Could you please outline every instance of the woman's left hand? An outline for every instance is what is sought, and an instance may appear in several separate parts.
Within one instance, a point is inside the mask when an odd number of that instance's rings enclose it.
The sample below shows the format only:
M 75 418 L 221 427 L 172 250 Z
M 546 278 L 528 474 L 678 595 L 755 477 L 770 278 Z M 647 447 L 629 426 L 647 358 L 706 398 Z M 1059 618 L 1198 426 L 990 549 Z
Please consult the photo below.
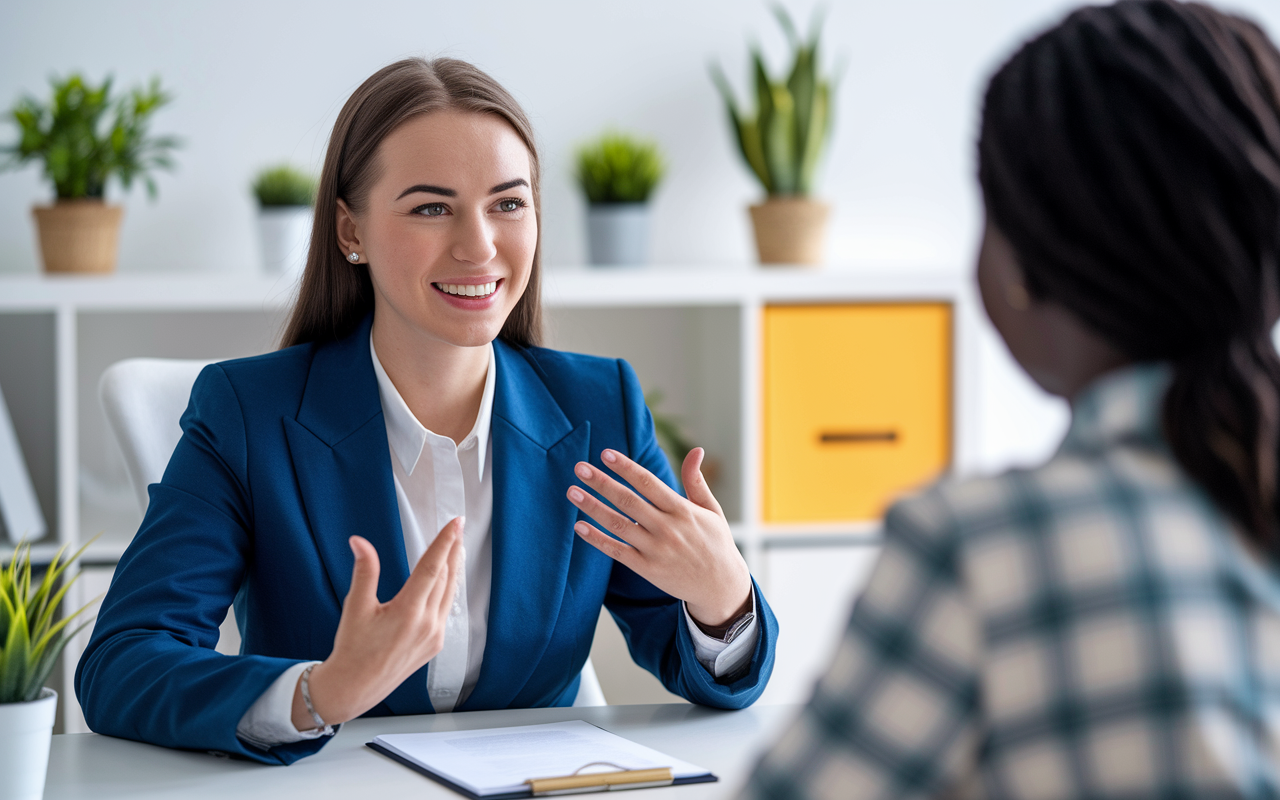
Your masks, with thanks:
M 576 476 L 624 513 L 619 512 L 575 486 L 568 489 L 568 500 L 621 540 L 612 538 L 584 521 L 577 522 L 574 529 L 583 539 L 668 594 L 685 601 L 691 616 L 704 628 L 721 628 L 750 608 L 752 585 L 749 569 L 735 545 L 728 523 L 699 469 L 704 455 L 702 448 L 695 448 L 685 459 L 681 474 L 689 500 L 684 498 L 642 466 L 617 451 L 604 449 L 601 460 L 638 491 L 640 495 L 583 461 L 575 465 Z

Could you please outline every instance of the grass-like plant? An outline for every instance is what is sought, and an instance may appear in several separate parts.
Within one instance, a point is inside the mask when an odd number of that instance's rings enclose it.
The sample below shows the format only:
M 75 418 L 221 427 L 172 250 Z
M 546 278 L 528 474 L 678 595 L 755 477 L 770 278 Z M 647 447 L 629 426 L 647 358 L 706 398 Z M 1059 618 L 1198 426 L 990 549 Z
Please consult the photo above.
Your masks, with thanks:
M 8 566 L 0 570 L 0 704 L 36 701 L 55 663 L 68 641 L 92 620 L 68 632 L 68 624 L 86 610 L 88 605 L 61 619 L 56 618 L 59 605 L 78 575 L 67 581 L 60 581 L 68 566 L 84 552 L 87 542 L 72 557 L 63 559 L 67 546 L 59 549 L 38 584 L 33 586 L 30 545 L 18 544 Z
M 0 169 L 13 169 L 34 161 L 42 161 L 45 177 L 53 183 L 57 199 L 103 198 L 108 180 L 115 177 L 126 191 L 137 178 L 143 181 L 151 198 L 158 192 L 152 174 L 154 170 L 174 168 L 171 152 L 181 144 L 174 136 L 152 136 L 149 132 L 150 117 L 173 98 L 163 90 L 157 77 L 148 86 L 135 88 L 119 98 L 111 98 L 112 79 L 109 75 L 100 86 L 94 86 L 77 73 L 63 79 L 51 78 L 53 94 L 47 103 L 29 95 L 19 99 L 7 116 L 20 129 L 17 143 L 0 149 L 9 156 Z
M 310 206 L 314 203 L 317 181 L 312 175 L 291 165 L 283 164 L 262 169 L 253 180 L 252 190 L 261 207 Z
M 662 178 L 665 171 L 664 162 L 656 142 L 636 138 L 623 133 L 612 132 L 578 148 L 576 178 L 591 204 L 638 203 L 646 202 Z
M 811 192 L 817 164 L 829 138 L 832 116 L 832 80 L 819 74 L 818 64 L 821 18 L 815 15 L 808 41 L 802 40 L 791 18 L 781 6 L 775 6 L 773 10 L 791 45 L 793 62 L 785 81 L 775 81 L 769 74 L 759 47 L 752 46 L 755 114 L 739 107 L 734 91 L 718 64 L 711 64 L 711 76 L 725 101 L 733 130 L 743 157 L 768 194 L 804 196 Z

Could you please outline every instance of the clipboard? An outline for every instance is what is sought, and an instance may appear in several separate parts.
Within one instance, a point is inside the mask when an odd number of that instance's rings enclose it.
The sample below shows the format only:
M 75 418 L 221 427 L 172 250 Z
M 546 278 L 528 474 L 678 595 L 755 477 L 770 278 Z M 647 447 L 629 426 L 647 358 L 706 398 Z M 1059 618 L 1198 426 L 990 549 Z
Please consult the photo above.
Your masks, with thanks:
M 701 776 L 674 778 L 668 783 L 638 783 L 634 785 L 619 785 L 609 786 L 602 783 L 589 788 L 563 791 L 546 792 L 536 795 L 531 787 L 520 791 L 507 793 L 480 795 L 438 773 L 399 754 L 375 742 L 366 742 L 367 747 L 472 800 L 514 800 L 531 797 L 575 793 L 585 793 L 636 788 L 653 788 L 660 785 L 684 785 L 702 783 L 719 782 L 718 776 L 710 773 Z
M 464 796 L 476 800 L 498 800 L 715 782 L 719 778 L 705 769 L 668 756 L 582 721 L 468 731 L 385 735 L 366 743 L 366 747 Z M 539 770 L 542 756 L 538 753 L 536 740 L 522 737 L 564 736 L 569 745 L 548 753 L 547 769 Z M 487 784 L 476 774 L 477 760 L 500 758 L 507 769 L 501 780 L 494 778 Z M 566 760 L 580 758 L 584 748 L 599 748 L 610 756 L 610 760 L 593 761 L 566 768 Z M 513 740 L 518 748 L 531 741 L 530 751 L 517 754 L 487 752 L 492 741 L 495 748 L 510 747 Z M 608 771 L 583 772 L 591 767 Z M 518 770 L 538 772 L 528 776 Z M 461 750 L 450 749 L 461 744 Z

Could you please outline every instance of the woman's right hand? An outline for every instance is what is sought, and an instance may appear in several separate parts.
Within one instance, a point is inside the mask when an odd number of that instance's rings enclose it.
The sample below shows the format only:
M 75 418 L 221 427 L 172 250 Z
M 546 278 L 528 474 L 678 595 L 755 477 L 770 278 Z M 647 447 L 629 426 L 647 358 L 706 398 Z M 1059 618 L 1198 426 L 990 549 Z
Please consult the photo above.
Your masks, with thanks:
M 465 518 L 457 517 L 447 524 L 424 554 L 398 594 L 386 603 L 380 603 L 376 594 L 380 568 L 377 552 L 366 539 L 354 535 L 348 540 L 355 556 L 351 585 L 344 605 L 330 658 L 315 666 L 309 678 L 309 691 L 314 708 L 327 724 L 335 725 L 353 719 L 382 701 L 400 684 L 439 653 L 443 645 L 446 620 L 462 569 L 462 535 Z M 300 681 L 293 698 L 292 721 L 297 730 L 315 729 L 315 723 L 302 700 Z

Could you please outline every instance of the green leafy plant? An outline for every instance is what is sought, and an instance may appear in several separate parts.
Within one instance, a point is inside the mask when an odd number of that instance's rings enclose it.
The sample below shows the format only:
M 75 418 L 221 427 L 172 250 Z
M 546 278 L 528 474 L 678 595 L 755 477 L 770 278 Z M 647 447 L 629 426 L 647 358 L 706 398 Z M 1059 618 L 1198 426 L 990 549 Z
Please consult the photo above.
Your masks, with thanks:
M 65 582 L 60 581 L 68 566 L 84 552 L 87 544 L 69 558 L 62 559 L 68 547 L 60 547 L 37 585 L 33 586 L 30 545 L 22 543 L 16 547 L 8 566 L 0 570 L 0 704 L 35 701 L 68 640 L 90 623 L 86 621 L 68 633 L 68 624 L 86 610 L 88 605 L 59 620 L 56 612 L 66 593 L 78 575 Z
M 300 206 L 309 206 L 313 204 L 316 192 L 316 179 L 309 173 L 287 164 L 262 169 L 255 178 L 251 188 L 261 207 Z
M 20 99 L 7 115 L 20 131 L 17 143 L 0 149 L 10 157 L 0 165 L 0 169 L 13 169 L 34 161 L 42 161 L 45 175 L 53 184 L 58 199 L 103 198 L 108 179 L 115 178 L 126 191 L 137 178 L 144 182 L 151 198 L 158 192 L 151 172 L 175 167 L 170 153 L 181 144 L 175 136 L 150 136 L 149 125 L 153 113 L 173 100 L 171 95 L 161 89 L 159 79 L 155 77 L 146 88 L 135 88 L 116 100 L 111 97 L 112 79 L 109 75 L 100 86 L 93 86 L 77 73 L 63 79 L 51 78 L 53 94 L 48 104 L 28 95 Z
M 785 81 L 776 81 L 770 77 L 759 46 L 752 47 L 755 114 L 750 114 L 739 106 L 732 88 L 718 64 L 711 65 L 712 78 L 725 101 L 733 130 L 744 159 L 769 195 L 807 195 L 811 192 L 817 163 L 828 141 L 831 128 L 833 81 L 819 74 L 818 61 L 821 17 L 815 16 L 808 41 L 802 40 L 791 18 L 783 8 L 775 6 L 773 10 L 791 46 L 794 61 Z
M 577 154 L 577 180 L 592 204 L 646 202 L 664 175 L 665 166 L 656 142 L 638 139 L 622 133 L 606 133 L 598 139 L 579 148 Z

